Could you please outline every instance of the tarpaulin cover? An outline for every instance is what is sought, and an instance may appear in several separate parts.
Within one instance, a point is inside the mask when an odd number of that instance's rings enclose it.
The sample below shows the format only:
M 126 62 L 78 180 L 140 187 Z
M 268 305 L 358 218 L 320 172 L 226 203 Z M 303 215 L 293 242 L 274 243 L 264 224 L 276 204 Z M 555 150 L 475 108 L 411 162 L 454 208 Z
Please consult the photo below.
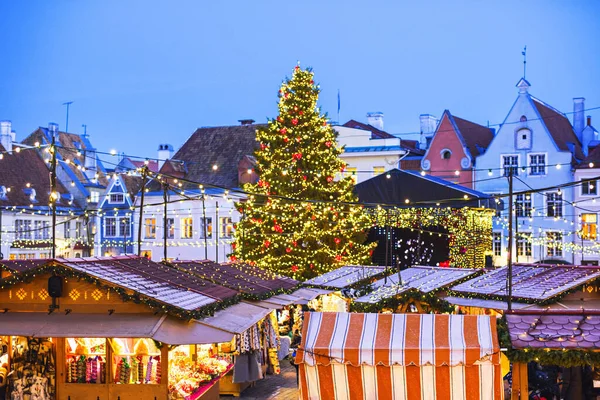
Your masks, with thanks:
M 302 399 L 449 399 L 502 399 L 499 349 L 495 319 L 488 316 L 414 314 L 309 313 L 305 313 L 302 342 L 296 358 L 296 363 L 300 364 L 300 390 Z

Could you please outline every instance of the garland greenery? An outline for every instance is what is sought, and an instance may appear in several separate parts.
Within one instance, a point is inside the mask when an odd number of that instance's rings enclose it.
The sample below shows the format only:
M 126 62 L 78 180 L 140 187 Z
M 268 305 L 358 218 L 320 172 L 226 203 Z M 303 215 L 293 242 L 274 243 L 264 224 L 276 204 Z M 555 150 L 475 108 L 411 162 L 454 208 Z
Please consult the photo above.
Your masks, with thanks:
M 446 301 L 438 297 L 433 293 L 424 293 L 414 289 L 410 289 L 410 290 L 397 295 L 396 296 L 383 299 L 376 303 L 371 303 L 353 302 L 350 307 L 351 311 L 356 312 L 362 312 L 366 313 L 373 312 L 377 313 L 386 307 L 395 310 L 400 306 L 413 301 L 418 301 L 426 304 L 430 311 L 441 313 L 450 313 L 454 311 L 454 307 Z
M 564 367 L 591 365 L 596 365 L 600 364 L 600 353 L 592 350 L 570 349 L 552 350 L 547 348 L 537 349 L 530 348 L 522 349 L 514 349 L 510 340 L 506 316 L 503 317 L 497 321 L 497 328 L 500 345 L 501 348 L 506 348 L 505 356 L 513 363 L 526 363 L 534 361 L 543 365 L 554 365 Z

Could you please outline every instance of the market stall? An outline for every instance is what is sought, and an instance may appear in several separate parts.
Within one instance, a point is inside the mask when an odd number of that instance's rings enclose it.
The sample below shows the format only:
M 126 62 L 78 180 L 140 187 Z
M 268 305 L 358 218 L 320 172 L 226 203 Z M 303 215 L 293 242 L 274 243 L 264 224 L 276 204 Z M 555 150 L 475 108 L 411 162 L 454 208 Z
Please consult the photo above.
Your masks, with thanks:
M 448 302 L 440 299 L 438 295 L 443 294 L 446 288 L 459 282 L 478 275 L 483 271 L 475 269 L 426 266 L 413 266 L 378 280 L 370 284 L 370 292 L 354 300 L 351 310 L 361 312 L 395 312 L 399 313 L 412 312 L 422 313 L 435 312 L 450 312 L 454 310 Z
M 216 355 L 219 359 L 226 360 L 231 367 L 220 381 L 220 393 L 238 396 L 255 381 L 265 378 L 267 372 L 279 374 L 280 370 L 278 357 L 279 339 L 276 316 L 272 309 L 262 307 L 246 302 L 242 302 L 217 312 L 212 316 L 198 321 L 207 326 L 235 335 L 231 341 L 219 343 L 210 350 L 204 350 Z
M 436 400 L 453 399 L 503 399 L 501 369 L 495 318 L 487 316 L 439 315 L 431 314 L 372 314 L 350 313 L 306 313 L 302 344 L 295 361 L 300 365 L 300 399 L 391 399 L 395 398 Z
M 221 308 L 225 310 L 230 301 L 206 294 L 219 288 L 214 284 L 191 277 L 186 287 L 181 271 L 165 268 L 142 258 L 110 258 L 95 259 L 51 260 L 44 263 L 13 263 L 0 267 L 5 273 L 0 283 L 0 300 L 3 310 L 0 315 L 0 400 L 5 396 L 10 399 L 62 400 L 195 399 L 217 399 L 219 378 L 231 368 L 231 363 L 209 350 L 214 344 L 233 341 L 235 334 L 197 321 Z M 195 358 L 194 369 L 181 375 L 182 353 L 180 345 L 185 345 L 191 358 Z M 222 294 L 228 295 L 231 290 L 223 287 Z M 203 354 L 202 345 L 209 345 Z
M 560 309 L 600 309 L 600 294 L 594 282 L 600 279 L 600 268 L 595 266 L 554 265 L 537 264 L 514 264 L 512 268 L 512 308 L 521 310 Z M 461 306 L 462 312 L 470 314 L 501 314 L 508 309 L 507 277 L 508 273 L 507 266 L 490 270 L 481 275 L 472 277 L 464 282 L 451 286 L 442 298 L 449 303 Z
M 529 400 L 528 373 L 528 363 L 534 361 L 541 364 L 563 367 L 563 373 L 562 398 L 580 398 L 570 394 L 572 389 L 582 389 L 568 387 L 569 383 L 564 373 L 566 369 L 574 369 L 585 366 L 589 368 L 600 367 L 600 310 L 561 310 L 529 311 L 515 311 L 505 315 L 506 325 L 501 328 L 501 338 L 507 342 L 501 344 L 508 348 L 507 354 L 512 364 L 512 375 L 511 400 Z M 596 393 L 600 393 L 600 380 L 594 377 L 593 388 Z

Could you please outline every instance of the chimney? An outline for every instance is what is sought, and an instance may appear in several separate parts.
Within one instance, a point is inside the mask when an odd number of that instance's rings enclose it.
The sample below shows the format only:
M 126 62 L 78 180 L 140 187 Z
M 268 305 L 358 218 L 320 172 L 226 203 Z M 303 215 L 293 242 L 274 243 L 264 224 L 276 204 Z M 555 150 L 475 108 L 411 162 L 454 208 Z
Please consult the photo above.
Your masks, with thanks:
M 158 161 L 158 168 L 159 172 L 160 170 L 164 164 L 165 161 L 173 157 L 173 149 L 172 145 L 168 144 L 160 144 L 158 148 L 158 156 L 157 154 Z
M 368 124 L 380 130 L 384 130 L 384 120 L 383 122 L 384 114 L 381 112 L 368 112 L 367 115 Z
M 582 132 L 584 128 L 584 122 L 585 98 L 581 97 L 579 98 L 573 98 L 573 128 L 578 139 L 582 142 Z
M 11 121 L 5 120 L 0 122 L 0 143 L 8 153 L 12 153 L 12 144 L 14 140 L 11 127 L 12 127 Z
M 241 125 L 251 125 L 256 121 L 252 119 L 242 119 L 237 121 L 240 122 Z
M 434 116 L 430 114 L 422 114 L 419 116 L 420 124 L 420 128 L 421 136 L 419 142 L 419 148 L 424 150 L 428 148 L 437 127 L 438 119 Z

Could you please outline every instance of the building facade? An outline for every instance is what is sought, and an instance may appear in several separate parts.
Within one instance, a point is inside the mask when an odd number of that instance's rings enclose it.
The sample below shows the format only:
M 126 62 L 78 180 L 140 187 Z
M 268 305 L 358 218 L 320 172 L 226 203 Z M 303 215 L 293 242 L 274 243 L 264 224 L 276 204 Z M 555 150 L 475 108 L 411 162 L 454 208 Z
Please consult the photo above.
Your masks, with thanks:
M 470 188 L 474 188 L 474 174 L 476 158 L 485 152 L 494 135 L 494 130 L 452 115 L 449 110 L 445 110 L 431 140 L 427 140 L 428 146 L 426 152 L 421 161 L 422 170 L 426 173 Z
M 475 189 L 482 192 L 501 196 L 506 203 L 505 210 L 496 216 L 493 228 L 493 256 L 495 265 L 505 265 L 507 257 L 509 175 L 512 175 L 514 198 L 514 236 L 512 258 L 514 262 L 533 262 L 547 260 L 569 262 L 574 262 L 573 253 L 567 253 L 565 244 L 576 240 L 573 216 L 574 188 L 561 186 L 573 181 L 572 167 L 584 158 L 580 143 L 568 119 L 561 112 L 529 94 L 530 83 L 522 78 L 518 83 L 518 96 L 500 127 L 484 153 L 476 158 Z

